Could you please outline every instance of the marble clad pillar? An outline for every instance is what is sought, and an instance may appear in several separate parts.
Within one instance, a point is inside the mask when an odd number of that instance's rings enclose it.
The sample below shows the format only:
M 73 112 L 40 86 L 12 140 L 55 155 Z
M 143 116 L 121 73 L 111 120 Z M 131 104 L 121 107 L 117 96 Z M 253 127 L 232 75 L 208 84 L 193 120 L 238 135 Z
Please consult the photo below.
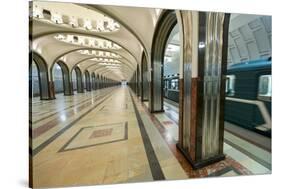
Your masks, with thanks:
M 55 95 L 54 82 L 53 81 L 49 81 L 48 85 L 49 87 L 49 100 L 55 99 Z
M 195 169 L 205 166 L 224 159 L 223 148 L 223 143 L 224 121 L 223 115 L 224 109 L 224 90 L 227 59 L 227 47 L 229 18 L 229 14 L 220 13 L 187 11 L 180 11 L 183 35 L 183 81 L 180 81 L 180 86 L 183 91 L 180 98 L 181 105 L 180 105 L 179 140 L 177 146 Z

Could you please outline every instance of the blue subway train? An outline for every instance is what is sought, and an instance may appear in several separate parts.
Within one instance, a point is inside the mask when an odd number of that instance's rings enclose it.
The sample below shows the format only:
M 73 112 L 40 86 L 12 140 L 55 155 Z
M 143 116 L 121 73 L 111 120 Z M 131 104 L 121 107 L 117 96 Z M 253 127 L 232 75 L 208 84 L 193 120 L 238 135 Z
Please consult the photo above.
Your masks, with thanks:
M 164 77 L 164 97 L 171 100 L 175 102 L 178 102 L 179 100 L 179 74 L 175 74 L 177 75 L 171 75 L 170 77 L 170 75 L 166 77 Z
M 227 69 L 225 99 L 225 121 L 229 122 L 242 127 L 248 129 L 266 136 L 271 137 L 271 94 L 272 90 L 271 65 L 271 58 L 267 59 L 263 59 L 245 62 L 229 65 Z M 178 75 L 173 77 L 168 77 L 164 78 L 164 97 L 177 103 L 179 98 L 178 83 Z
M 271 65 L 271 58 L 267 59 L 264 59 L 252 61 L 244 62 L 236 64 L 230 65 L 227 70 L 226 83 L 225 119 L 227 121 L 267 136 L 271 137 L 271 104 L 272 88 Z

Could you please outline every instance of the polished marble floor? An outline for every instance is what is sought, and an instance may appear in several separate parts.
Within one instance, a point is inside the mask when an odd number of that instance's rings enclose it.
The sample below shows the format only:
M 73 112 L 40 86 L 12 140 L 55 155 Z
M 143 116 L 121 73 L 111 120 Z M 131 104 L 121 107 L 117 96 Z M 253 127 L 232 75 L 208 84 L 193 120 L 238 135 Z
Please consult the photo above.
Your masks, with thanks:
M 146 104 L 141 102 L 126 86 L 118 86 L 90 92 L 80 93 L 70 96 L 56 95 L 56 100 L 46 101 L 41 101 L 37 98 L 33 98 L 31 102 L 30 123 L 31 139 L 30 151 L 32 152 L 33 186 L 38 187 L 88 185 L 164 180 L 183 179 L 201 177 L 228 176 L 271 173 L 271 153 L 248 142 L 226 131 L 224 150 L 227 158 L 219 163 L 194 171 L 175 146 L 178 137 L 177 128 L 177 107 L 169 103 L 165 103 L 165 113 L 152 115 L 148 112 Z

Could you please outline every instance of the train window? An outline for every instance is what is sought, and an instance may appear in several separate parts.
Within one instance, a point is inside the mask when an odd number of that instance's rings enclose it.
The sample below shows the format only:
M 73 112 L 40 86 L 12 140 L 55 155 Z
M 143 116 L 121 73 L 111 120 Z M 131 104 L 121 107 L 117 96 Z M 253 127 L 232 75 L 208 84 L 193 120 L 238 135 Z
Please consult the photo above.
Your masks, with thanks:
M 266 100 L 270 100 L 272 93 L 272 79 L 271 75 L 263 75 L 259 77 L 259 81 L 258 96 L 259 97 Z
M 178 90 L 178 79 L 172 79 L 171 82 L 171 89 Z
M 225 89 L 226 95 L 230 96 L 234 95 L 235 89 L 234 91 L 235 87 L 235 75 L 227 75 L 226 78 L 226 85 Z

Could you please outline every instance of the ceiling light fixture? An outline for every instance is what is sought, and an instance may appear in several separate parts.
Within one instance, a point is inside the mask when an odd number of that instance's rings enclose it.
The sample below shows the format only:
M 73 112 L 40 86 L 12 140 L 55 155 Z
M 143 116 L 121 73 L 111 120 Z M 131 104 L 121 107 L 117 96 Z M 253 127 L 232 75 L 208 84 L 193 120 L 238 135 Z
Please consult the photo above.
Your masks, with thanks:
M 51 7 L 41 7 L 40 2 L 33 2 L 33 6 L 30 7 L 32 14 L 33 19 L 53 24 L 60 24 L 65 27 L 69 27 L 92 32 L 105 32 L 103 33 L 115 32 L 119 30 L 120 28 L 120 24 L 111 18 L 100 13 L 94 10 L 90 10 L 93 12 L 92 15 L 87 18 L 82 17 L 75 17 L 68 12 L 64 12 L 58 13 Z M 82 8 L 77 8 L 77 11 L 83 11 Z M 48 14 L 44 14 L 44 12 L 48 12 Z
M 111 41 L 104 39 L 97 38 L 93 37 L 77 35 L 65 34 L 56 34 L 54 37 L 56 40 L 71 44 L 75 45 L 79 45 L 87 47 L 91 47 L 101 49 L 109 49 L 118 50 L 122 48 L 123 47 L 121 47 L 115 43 L 114 43 Z M 100 55 L 104 54 L 101 50 L 99 53 Z

